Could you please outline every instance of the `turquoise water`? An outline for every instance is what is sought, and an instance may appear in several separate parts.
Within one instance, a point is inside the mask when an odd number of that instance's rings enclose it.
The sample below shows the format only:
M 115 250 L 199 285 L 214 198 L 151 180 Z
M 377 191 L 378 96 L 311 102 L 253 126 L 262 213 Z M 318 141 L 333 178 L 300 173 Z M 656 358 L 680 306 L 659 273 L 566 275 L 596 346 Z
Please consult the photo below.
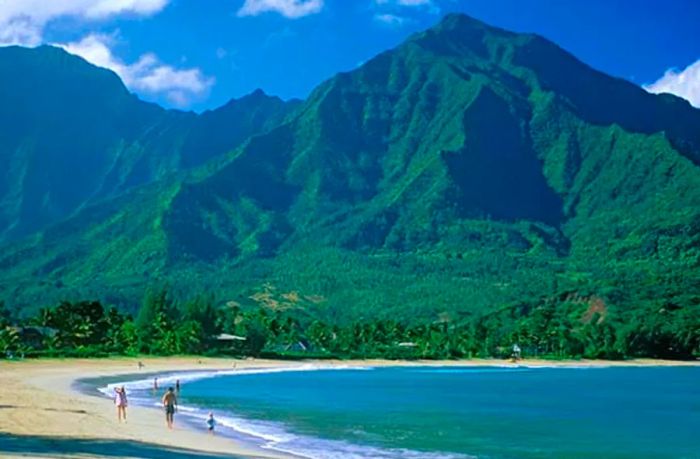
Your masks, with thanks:
M 235 431 L 258 439 L 264 446 L 312 457 L 327 458 L 419 458 L 442 457 L 519 458 L 700 458 L 700 368 L 673 367 L 556 369 L 550 368 L 402 367 L 335 371 L 326 370 L 245 374 L 241 372 L 209 378 L 184 378 L 180 399 L 198 424 L 208 410 L 213 410 L 220 422 L 220 432 Z

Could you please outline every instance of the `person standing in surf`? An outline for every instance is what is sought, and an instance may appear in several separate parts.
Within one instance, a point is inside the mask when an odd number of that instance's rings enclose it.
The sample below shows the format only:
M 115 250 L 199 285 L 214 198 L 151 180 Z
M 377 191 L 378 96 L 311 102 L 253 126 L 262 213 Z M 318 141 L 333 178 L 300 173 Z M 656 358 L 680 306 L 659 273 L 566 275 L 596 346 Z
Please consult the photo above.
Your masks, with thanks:
M 213 435 L 214 433 L 215 428 L 216 424 L 216 420 L 214 418 L 213 412 L 210 412 L 208 418 L 206 422 L 209 433 L 209 434 Z
M 172 430 L 173 426 L 174 418 L 174 414 L 177 408 L 177 398 L 173 387 L 169 387 L 165 394 L 163 396 L 162 401 L 165 411 L 167 428 Z
M 126 392 L 124 385 L 120 388 L 115 388 L 115 404 L 117 408 L 118 422 L 122 422 L 122 420 L 126 423 L 126 410 L 128 403 Z

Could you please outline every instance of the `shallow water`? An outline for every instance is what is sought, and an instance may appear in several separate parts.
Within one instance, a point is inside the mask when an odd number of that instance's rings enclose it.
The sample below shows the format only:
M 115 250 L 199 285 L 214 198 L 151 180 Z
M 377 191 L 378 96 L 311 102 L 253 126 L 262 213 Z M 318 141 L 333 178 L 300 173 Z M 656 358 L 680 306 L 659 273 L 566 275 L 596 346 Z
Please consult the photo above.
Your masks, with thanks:
M 330 371 L 304 365 L 297 371 L 279 371 L 227 372 L 208 379 L 209 373 L 173 376 L 182 380 L 181 402 L 196 424 L 203 426 L 205 414 L 212 410 L 219 421 L 219 432 L 233 431 L 259 440 L 266 447 L 317 458 L 463 458 L 700 458 L 700 368 L 677 367 L 607 368 L 405 367 Z M 130 384 L 130 392 L 142 403 L 154 403 L 156 399 L 147 388 L 150 380 Z

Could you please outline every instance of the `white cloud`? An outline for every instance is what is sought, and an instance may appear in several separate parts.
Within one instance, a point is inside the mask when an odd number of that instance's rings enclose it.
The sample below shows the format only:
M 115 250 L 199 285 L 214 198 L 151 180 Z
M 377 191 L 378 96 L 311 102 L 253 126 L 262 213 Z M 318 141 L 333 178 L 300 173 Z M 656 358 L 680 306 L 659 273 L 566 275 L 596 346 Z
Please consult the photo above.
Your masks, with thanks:
M 36 45 L 41 43 L 41 27 L 37 27 L 28 17 L 18 17 L 20 16 L 4 20 L 0 17 L 0 44 L 5 45 L 13 45 L 17 44 Z
M 668 69 L 660 79 L 653 83 L 645 86 L 643 88 L 652 93 L 669 93 L 674 94 L 687 100 L 695 107 L 700 108 L 700 59 L 679 72 L 675 69 Z
M 379 22 L 386 25 L 394 27 L 398 27 L 402 25 L 406 22 L 406 18 L 392 14 L 385 13 L 383 14 L 375 14 L 374 19 Z
M 128 64 L 114 56 L 111 47 L 114 43 L 114 38 L 106 35 L 91 34 L 76 42 L 64 44 L 56 44 L 71 53 L 82 57 L 86 60 L 98 66 L 110 69 L 119 75 L 127 87 L 135 91 L 153 95 L 158 94 L 164 94 L 172 104 L 179 106 L 186 106 L 195 98 L 199 97 L 206 93 L 214 83 L 214 79 L 203 75 L 200 69 L 196 68 L 178 69 L 160 62 L 157 56 L 152 53 L 143 54 L 135 63 Z
M 84 15 L 87 18 L 103 18 L 118 14 L 133 14 L 141 16 L 149 16 L 162 10 L 170 0 L 100 0 L 90 1 L 84 0 L 81 2 L 89 4 L 86 9 Z
M 0 0 L 0 45 L 17 44 L 27 46 L 35 46 L 44 42 L 43 34 L 46 27 L 51 21 L 61 18 L 73 18 L 83 21 L 98 21 L 120 16 L 146 17 L 156 14 L 166 7 L 170 0 Z M 205 94 L 214 83 L 214 79 L 206 76 L 197 68 L 180 69 L 162 63 L 154 53 L 143 54 L 136 62 L 129 64 L 116 57 L 113 52 L 114 36 L 99 34 L 90 34 L 75 42 L 54 44 L 98 66 L 110 69 L 119 75 L 127 87 L 134 91 L 150 95 L 164 94 L 170 102 L 178 106 L 185 106 L 193 99 Z
M 149 16 L 162 10 L 170 0 L 0 0 L 0 44 L 8 45 L 13 44 L 32 46 L 42 43 L 43 30 L 50 21 L 62 17 L 73 17 L 89 21 L 101 20 L 120 15 Z
M 324 0 L 245 0 L 245 2 L 238 12 L 238 16 L 255 16 L 269 12 L 276 12 L 290 19 L 294 19 L 313 14 L 319 13 L 323 8 L 324 4 Z

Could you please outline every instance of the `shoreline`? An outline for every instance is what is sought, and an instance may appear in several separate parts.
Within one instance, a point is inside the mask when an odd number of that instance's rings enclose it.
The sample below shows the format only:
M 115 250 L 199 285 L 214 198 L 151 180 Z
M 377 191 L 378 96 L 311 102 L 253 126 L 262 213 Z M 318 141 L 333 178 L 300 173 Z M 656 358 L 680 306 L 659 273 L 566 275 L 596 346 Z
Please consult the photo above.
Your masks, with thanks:
M 175 371 L 211 371 L 229 367 L 232 359 L 176 358 L 120 358 L 116 359 L 85 359 L 9 361 L 0 361 L 0 457 L 6 458 L 47 457 L 65 458 L 82 457 L 98 458 L 102 457 L 119 458 L 143 457 L 183 459 L 190 457 L 216 459 L 242 458 L 277 459 L 299 458 L 270 451 L 220 435 L 212 436 L 191 427 L 183 420 L 177 421 L 173 431 L 167 431 L 162 412 L 154 407 L 131 405 L 127 411 L 127 423 L 118 424 L 113 400 L 97 393 L 87 394 L 80 389 L 80 380 L 94 378 L 110 378 L 125 375 L 138 375 L 137 360 L 143 361 L 146 366 L 140 373 L 169 373 Z M 238 366 L 249 368 L 274 365 L 286 366 L 278 362 L 262 361 L 238 361 Z
M 152 407 L 133 405 L 128 408 L 128 423 L 117 424 L 114 406 L 108 397 L 85 392 L 84 380 L 121 377 L 145 379 L 148 375 L 161 374 L 231 371 L 235 362 L 236 370 L 290 370 L 305 365 L 351 368 L 356 367 L 421 366 L 445 367 L 454 366 L 475 366 L 573 368 L 700 366 L 700 361 L 672 361 L 649 359 L 626 361 L 610 361 L 588 360 L 572 361 L 522 360 L 516 363 L 503 360 L 416 361 L 359 360 L 347 361 L 330 360 L 312 361 L 247 360 L 188 357 L 150 358 L 119 358 L 106 359 L 55 359 L 0 362 L 0 456 L 9 458 L 50 456 L 62 458 L 75 457 L 127 457 L 142 456 L 181 459 L 185 457 L 286 459 L 299 457 L 269 450 L 224 434 L 212 436 L 181 421 L 172 433 L 166 429 L 160 411 Z M 140 359 L 146 367 L 139 371 L 136 364 Z M 109 448 L 109 454 L 99 454 Z

